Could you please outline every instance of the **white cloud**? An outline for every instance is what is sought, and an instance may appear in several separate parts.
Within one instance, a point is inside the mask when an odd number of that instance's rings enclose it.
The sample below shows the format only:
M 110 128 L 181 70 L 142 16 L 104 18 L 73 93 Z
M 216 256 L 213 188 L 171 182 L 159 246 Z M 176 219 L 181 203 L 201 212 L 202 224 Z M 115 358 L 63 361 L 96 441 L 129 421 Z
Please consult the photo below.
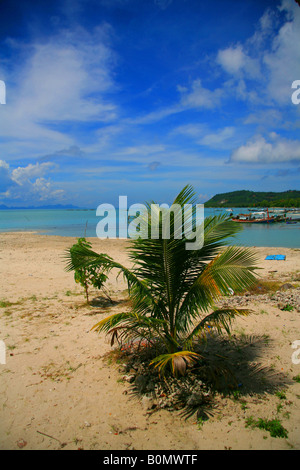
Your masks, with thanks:
M 274 102 L 283 105 L 290 105 L 291 99 L 291 85 L 294 80 L 300 78 L 300 43 L 299 39 L 300 23 L 300 8 L 291 1 L 283 1 L 281 9 L 288 15 L 286 21 L 280 29 L 276 37 L 274 38 L 270 52 L 266 52 L 263 57 L 263 61 L 267 68 L 268 73 L 267 88 L 267 92 Z
M 195 79 L 192 84 L 191 89 L 188 89 L 184 87 L 178 87 L 178 89 L 182 95 L 181 99 L 181 103 L 185 109 L 194 108 L 200 108 L 211 109 L 217 107 L 220 103 L 223 93 L 223 91 L 220 87 L 212 91 L 207 88 L 203 87 L 200 79 Z
M 35 178 L 43 176 L 53 167 L 53 164 L 49 162 L 44 163 L 30 164 L 25 167 L 19 167 L 11 171 L 11 179 L 15 182 L 20 185 L 24 185 L 26 183 L 31 182 Z
M 273 142 L 268 142 L 264 137 L 258 136 L 233 151 L 230 160 L 231 162 L 250 163 L 279 163 L 295 161 L 300 161 L 300 141 L 287 139 L 282 138 L 274 133 L 270 133 L 270 138 Z
M 6 191 L 9 187 L 11 184 L 11 179 L 9 171 L 9 166 L 6 161 L 0 160 L 0 193 L 2 193 Z
M 228 92 L 235 95 L 237 99 L 243 101 L 247 101 L 252 104 L 262 104 L 262 99 L 257 90 L 253 87 L 251 87 L 247 86 L 245 79 L 240 78 L 240 79 L 234 81 L 230 80 L 226 82 L 224 86 L 227 88 Z
M 91 118 L 98 120 L 109 120 L 115 116 L 116 106 L 104 102 L 98 94 L 112 89 L 113 85 L 110 75 L 110 64 L 112 60 L 111 51 L 102 42 L 101 31 L 90 35 L 81 29 L 70 33 L 69 31 L 62 33 L 59 37 L 51 39 L 47 44 L 34 44 L 34 52 L 27 64 L 26 70 L 21 89 L 22 98 L 27 102 L 27 115 L 36 116 L 40 119 L 54 120 L 77 120 L 84 121 Z M 96 92 L 98 96 L 90 98 Z
M 229 73 L 234 74 L 240 71 L 243 67 L 245 63 L 246 57 L 240 45 L 234 47 L 230 47 L 226 49 L 219 51 L 217 57 L 216 61 Z
M 176 104 L 172 106 L 169 106 L 159 109 L 153 111 L 141 117 L 126 119 L 126 123 L 131 124 L 147 124 L 159 121 L 171 115 L 177 114 L 185 110 L 185 108 L 179 104 Z
M 7 164 L 8 163 L 2 160 L 0 160 L 0 169 L 4 169 L 7 170 L 9 169 L 9 165 Z
M 15 69 L 5 73 L 7 89 L 7 104 L 1 107 L 1 121 L 0 135 L 24 142 L 30 142 L 35 146 L 40 145 L 39 152 L 48 153 L 58 147 L 62 148 L 74 145 L 74 141 L 65 130 L 57 131 L 58 124 L 74 122 L 87 122 L 91 120 L 101 122 L 110 122 L 115 120 L 118 114 L 118 106 L 105 96 L 107 92 L 112 93 L 116 88 L 111 74 L 115 64 L 115 57 L 108 43 L 109 28 L 105 25 L 88 32 L 82 28 L 74 28 L 70 30 L 65 30 L 43 42 L 36 42 L 25 46 L 15 41 L 11 41 L 16 53 L 22 51 L 22 61 L 16 61 Z
M 134 146 L 126 147 L 119 150 L 115 150 L 110 153 L 110 158 L 116 161 L 127 162 L 134 162 L 138 164 L 143 163 L 141 164 L 150 163 L 154 160 L 161 159 L 168 159 L 168 149 L 166 145 L 158 144 L 148 145 L 144 144 Z M 133 170 L 128 167 L 130 172 Z
M 33 184 L 32 185 L 32 190 L 35 195 L 37 195 L 39 201 L 52 200 L 60 200 L 61 198 L 64 194 L 64 190 L 58 189 L 53 189 L 52 184 L 49 180 L 48 182 L 45 178 L 37 178 Z
M 163 107 L 153 111 L 142 117 L 130 120 L 128 122 L 140 124 L 153 123 L 170 116 L 194 109 L 199 110 L 213 110 L 221 106 L 223 100 L 235 97 L 237 101 L 244 101 L 252 105 L 269 106 L 275 103 L 290 105 L 291 99 L 291 82 L 300 76 L 300 42 L 298 37 L 300 28 L 300 8 L 293 6 L 293 0 L 283 0 L 281 10 L 287 14 L 283 24 L 277 31 L 278 23 L 275 9 L 267 9 L 258 22 L 255 33 L 242 44 L 237 43 L 219 50 L 216 55 L 214 61 L 226 75 L 219 87 L 212 89 L 205 87 L 200 78 L 194 79 L 189 86 L 178 85 L 177 89 L 180 94 L 179 100 L 173 105 Z
M 201 124 L 186 124 L 178 127 L 173 130 L 172 134 L 182 134 L 195 140 L 197 144 L 207 146 L 213 148 L 217 148 L 224 145 L 225 142 L 230 141 L 236 132 L 236 128 L 232 126 L 227 126 L 223 128 L 212 131 L 207 125 Z
M 224 87 L 228 94 L 234 94 L 237 99 L 257 104 L 262 104 L 290 105 L 291 99 L 291 83 L 300 76 L 300 43 L 299 39 L 300 23 L 300 9 L 293 0 L 283 0 L 279 9 L 285 16 L 280 27 L 278 18 L 276 14 L 276 9 L 267 9 L 257 23 L 255 34 L 242 44 L 231 45 L 217 52 L 216 63 L 233 79 L 225 82 Z
M 206 135 L 199 141 L 198 142 L 199 144 L 211 147 L 217 147 L 221 146 L 227 141 L 233 137 L 235 133 L 235 127 L 229 126 L 219 130 L 219 131 L 215 133 L 211 133 Z
M 181 126 L 176 127 L 172 132 L 172 136 L 174 133 L 175 135 L 179 133 L 193 138 L 198 138 L 202 136 L 206 131 L 207 130 L 207 126 L 200 124 L 191 123 L 189 124 L 185 124 Z
M 259 21 L 260 33 L 265 36 L 271 33 L 272 31 L 274 13 L 269 9 L 267 9 L 262 16 Z
M 195 109 L 201 110 L 202 109 L 213 109 L 219 106 L 222 98 L 224 94 L 224 90 L 220 88 L 211 91 L 210 89 L 203 87 L 202 83 L 200 79 L 196 79 L 192 83 L 190 87 L 185 87 L 178 84 L 177 89 L 181 96 L 180 97 L 178 102 L 172 106 L 168 106 L 151 112 L 144 116 L 126 121 L 130 123 L 145 124 L 156 122 L 169 116 L 181 113 L 188 110 Z
M 242 46 L 239 43 L 238 45 L 221 50 L 219 50 L 217 55 L 216 62 L 223 67 L 226 72 L 232 75 L 244 75 L 251 78 L 256 78 L 260 77 L 260 70 L 259 61 L 255 58 L 251 58 L 244 50 Z
M 278 25 L 278 18 L 276 9 L 268 8 L 263 14 L 259 20 L 258 24 L 256 25 L 256 29 L 252 37 L 249 38 L 246 43 L 249 49 L 253 48 L 257 51 L 256 55 L 257 54 L 271 43 L 274 37 L 274 33 Z
M 257 124 L 263 126 L 272 126 L 277 125 L 281 123 L 283 119 L 282 114 L 279 110 L 273 108 L 271 109 L 266 109 L 258 110 L 254 113 L 249 114 L 245 119 L 244 122 L 246 124 Z

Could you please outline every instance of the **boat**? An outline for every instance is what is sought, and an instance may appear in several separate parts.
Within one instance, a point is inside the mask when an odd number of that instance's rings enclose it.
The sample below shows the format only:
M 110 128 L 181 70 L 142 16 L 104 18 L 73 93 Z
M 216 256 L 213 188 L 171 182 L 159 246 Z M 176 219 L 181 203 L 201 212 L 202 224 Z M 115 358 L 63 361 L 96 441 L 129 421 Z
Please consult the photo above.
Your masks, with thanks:
M 297 213 L 299 212 L 289 210 L 287 214 L 287 220 L 294 222 L 299 222 L 300 220 L 300 213 Z
M 252 212 L 248 214 L 240 214 L 231 218 L 232 222 L 244 223 L 254 223 L 258 224 L 259 223 L 271 223 L 276 221 L 275 217 L 274 216 L 270 216 L 269 213 L 268 208 L 267 211 L 256 212 Z
M 284 209 L 270 209 L 269 214 L 275 218 L 275 222 L 286 222 L 287 218 L 286 210 Z

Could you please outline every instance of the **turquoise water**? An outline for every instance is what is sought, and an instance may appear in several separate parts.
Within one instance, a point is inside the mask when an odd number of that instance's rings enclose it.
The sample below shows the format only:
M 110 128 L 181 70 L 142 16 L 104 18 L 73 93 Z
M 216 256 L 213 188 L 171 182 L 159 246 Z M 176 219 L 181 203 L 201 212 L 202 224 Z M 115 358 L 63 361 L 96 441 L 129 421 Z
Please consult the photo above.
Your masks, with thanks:
M 96 237 L 96 226 L 100 219 L 96 214 L 96 210 L 34 210 L 24 209 L 22 210 L 4 210 L 0 211 L 0 232 L 11 231 L 38 231 L 47 235 L 54 235 L 76 237 Z M 235 238 L 235 243 L 246 246 L 258 246 L 279 247 L 300 248 L 300 221 L 296 224 L 289 225 L 284 223 L 264 224 L 260 225 L 248 224 L 243 224 L 243 231 Z M 205 209 L 205 216 L 212 215 L 218 215 L 224 211 L 213 209 Z M 246 210 L 236 208 L 232 213 L 237 214 Z M 118 223 L 116 227 L 118 234 Z

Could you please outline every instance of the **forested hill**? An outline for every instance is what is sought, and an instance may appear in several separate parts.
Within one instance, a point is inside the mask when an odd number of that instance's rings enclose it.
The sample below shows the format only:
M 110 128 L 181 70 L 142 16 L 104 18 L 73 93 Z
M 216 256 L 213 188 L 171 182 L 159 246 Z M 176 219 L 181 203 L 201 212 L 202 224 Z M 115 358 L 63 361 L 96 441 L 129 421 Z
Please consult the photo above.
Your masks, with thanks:
M 243 190 L 217 194 L 205 203 L 205 207 L 277 207 L 300 207 L 300 191 L 296 190 L 290 190 L 282 192 L 259 192 Z

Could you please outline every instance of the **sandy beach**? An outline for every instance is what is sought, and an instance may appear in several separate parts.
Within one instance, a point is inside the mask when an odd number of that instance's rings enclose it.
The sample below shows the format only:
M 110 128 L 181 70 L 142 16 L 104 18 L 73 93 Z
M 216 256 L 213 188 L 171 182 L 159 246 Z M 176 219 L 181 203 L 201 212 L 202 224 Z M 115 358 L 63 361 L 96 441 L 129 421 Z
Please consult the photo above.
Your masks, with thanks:
M 255 336 L 261 339 L 260 346 L 252 345 L 252 361 L 272 370 L 273 389 L 265 376 L 265 382 L 261 380 L 259 392 L 243 396 L 243 402 L 240 398 L 216 397 L 215 413 L 201 425 L 194 416 L 186 420 L 176 411 L 161 408 L 150 413 L 146 403 L 130 395 L 130 383 L 123 379 L 122 364 L 113 361 L 109 354 L 112 350 L 108 339 L 90 330 L 98 321 L 108 315 L 129 308 L 125 281 L 111 273 L 107 285 L 110 295 L 115 302 L 112 306 L 99 297 L 99 293 L 91 290 L 92 305 L 86 304 L 82 288 L 74 282 L 74 274 L 65 270 L 64 252 L 76 242 L 74 238 L 47 236 L 35 233 L 0 233 L 0 338 L 6 345 L 6 364 L 0 364 L 0 449 L 26 449 L 145 450 L 217 450 L 300 449 L 300 383 L 293 378 L 300 375 L 300 361 L 295 360 L 293 343 L 300 340 L 300 314 L 297 305 L 300 282 L 300 249 L 273 248 L 253 248 L 258 254 L 261 280 L 278 284 L 278 292 L 286 292 L 290 295 L 288 303 L 292 307 L 286 310 L 278 297 L 271 299 L 268 293 L 247 296 L 242 302 L 253 310 L 253 315 L 234 321 L 233 332 L 237 337 Z M 129 264 L 126 252 L 127 241 L 89 239 L 95 251 L 106 253 L 124 264 Z M 284 438 L 272 437 L 268 431 L 245 426 L 248 417 L 267 419 L 278 418 L 289 434 Z M 286 255 L 286 261 L 266 261 L 265 256 L 274 254 Z

